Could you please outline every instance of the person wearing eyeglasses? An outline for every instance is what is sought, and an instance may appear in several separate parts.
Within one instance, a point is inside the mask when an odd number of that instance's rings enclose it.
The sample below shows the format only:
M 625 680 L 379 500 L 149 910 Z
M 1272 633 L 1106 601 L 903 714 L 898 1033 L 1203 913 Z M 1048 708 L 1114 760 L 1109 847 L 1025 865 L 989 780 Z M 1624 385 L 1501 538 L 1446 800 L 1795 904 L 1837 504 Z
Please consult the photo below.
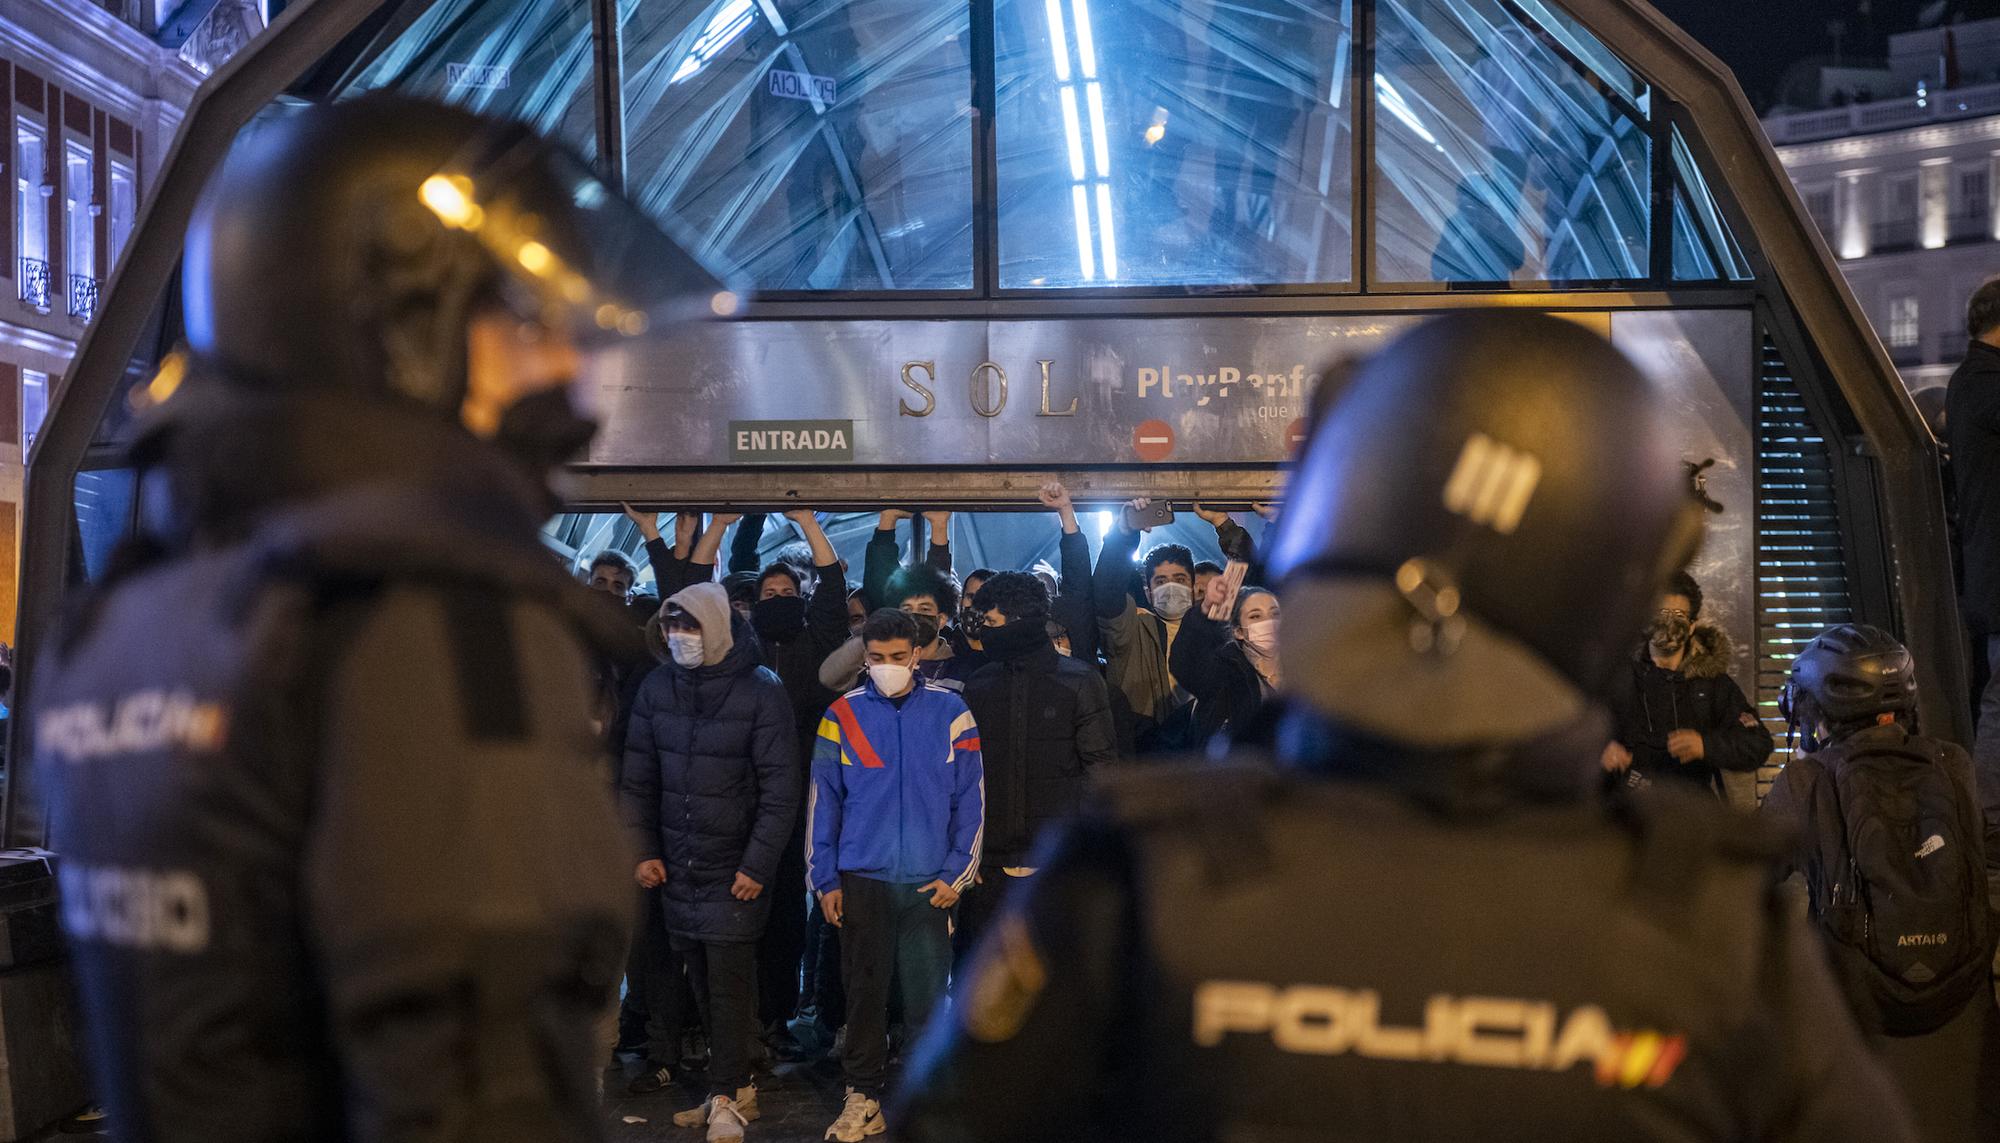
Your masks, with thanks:
M 1718 624 L 1702 621 L 1703 592 L 1693 577 L 1682 571 L 1672 577 L 1630 666 L 1629 684 L 1622 680 L 1611 701 L 1616 737 L 1603 751 L 1602 764 L 1609 787 L 1638 790 L 1660 782 L 1708 791 L 1718 798 L 1726 798 L 1721 776 L 1724 771 L 1756 771 L 1772 753 L 1774 740 L 1729 672 L 1732 650 L 1728 636 Z

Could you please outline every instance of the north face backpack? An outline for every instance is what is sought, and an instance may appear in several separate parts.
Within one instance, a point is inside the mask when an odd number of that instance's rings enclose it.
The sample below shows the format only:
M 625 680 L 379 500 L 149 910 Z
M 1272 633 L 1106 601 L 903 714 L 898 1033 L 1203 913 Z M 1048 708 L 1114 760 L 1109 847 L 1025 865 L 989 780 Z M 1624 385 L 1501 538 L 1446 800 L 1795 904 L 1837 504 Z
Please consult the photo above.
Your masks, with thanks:
M 1898 743 L 1842 741 L 1793 763 L 1816 766 L 1805 808 L 1806 833 L 1813 847 L 1806 874 L 1812 912 L 1826 938 L 1835 968 L 1865 1022 L 1871 1009 L 1881 1030 L 1896 1036 L 1928 1032 L 1951 1020 L 1986 982 L 1992 949 L 1977 799 L 1953 772 L 1947 746 L 1914 735 Z

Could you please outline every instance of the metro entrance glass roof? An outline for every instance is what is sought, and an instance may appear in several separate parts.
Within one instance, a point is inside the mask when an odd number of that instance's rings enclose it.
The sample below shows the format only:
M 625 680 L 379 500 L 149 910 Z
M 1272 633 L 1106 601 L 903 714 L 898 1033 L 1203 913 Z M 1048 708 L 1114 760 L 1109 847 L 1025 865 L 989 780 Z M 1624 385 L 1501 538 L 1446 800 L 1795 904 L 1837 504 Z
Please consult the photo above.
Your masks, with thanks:
M 1750 272 L 1703 176 L 1649 85 L 1573 19 L 1543 0 L 1360 0 L 1282 0 L 1264 5 L 1122 0 L 617 0 L 614 28 L 593 21 L 590 0 L 411 0 L 364 51 L 339 95 L 391 86 L 525 119 L 590 156 L 644 205 L 697 239 L 703 258 L 768 293 L 913 292 L 972 294 L 1073 289 L 1323 289 L 1331 292 L 1622 286 L 1748 279 Z

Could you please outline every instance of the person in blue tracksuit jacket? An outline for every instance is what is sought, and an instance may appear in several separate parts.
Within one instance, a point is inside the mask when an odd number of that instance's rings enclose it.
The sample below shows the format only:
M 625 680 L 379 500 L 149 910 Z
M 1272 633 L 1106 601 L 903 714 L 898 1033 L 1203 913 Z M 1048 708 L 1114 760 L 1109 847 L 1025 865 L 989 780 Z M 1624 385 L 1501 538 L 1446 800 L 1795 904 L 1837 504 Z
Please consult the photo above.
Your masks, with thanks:
M 808 805 L 807 864 L 825 919 L 841 929 L 842 974 L 847 998 L 848 1031 L 843 1065 L 848 1088 L 843 1114 L 826 1132 L 826 1138 L 854 1143 L 885 1130 L 880 1104 L 886 1076 L 890 980 L 900 979 L 906 1026 L 918 1029 L 945 992 L 951 959 L 950 909 L 973 882 L 979 864 L 984 825 L 983 773 L 978 726 L 959 695 L 916 677 L 919 635 L 915 620 L 900 610 L 885 609 L 872 614 L 861 632 L 869 669 L 862 685 L 833 702 L 818 728 Z

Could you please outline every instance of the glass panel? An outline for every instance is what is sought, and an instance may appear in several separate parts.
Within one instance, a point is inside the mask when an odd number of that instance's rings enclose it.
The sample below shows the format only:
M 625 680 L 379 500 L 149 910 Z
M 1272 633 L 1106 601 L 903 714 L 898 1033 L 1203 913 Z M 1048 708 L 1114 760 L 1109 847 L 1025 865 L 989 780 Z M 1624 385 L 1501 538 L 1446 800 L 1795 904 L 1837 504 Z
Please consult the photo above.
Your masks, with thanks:
M 1678 127 L 1672 130 L 1672 149 L 1676 181 L 1675 195 L 1674 274 L 1675 280 L 1750 280 L 1754 275 Z M 1806 196 L 1817 223 L 1821 220 L 1813 195 Z M 1823 192 L 1828 217 L 1831 213 L 1831 191 Z
M 969 6 L 937 0 L 622 0 L 628 190 L 644 208 L 675 221 L 698 238 L 703 261 L 734 266 L 766 290 L 967 289 L 973 285 L 971 75 Z
M 1513 17 L 1500 0 L 1379 0 L 1376 97 L 1376 277 L 1385 282 L 1515 283 L 1627 281 L 1649 277 L 1650 142 L 1640 107 L 1582 73 L 1558 52 L 1554 37 Z
M 1543 0 L 1513 0 L 1513 6 L 1548 33 L 1564 51 L 1590 73 L 1616 92 L 1635 102 L 1644 110 L 1649 93 L 1647 84 L 1641 80 L 1597 38 L 1560 7 L 1560 3 Z
M 485 113 L 522 119 L 542 133 L 558 137 L 593 161 L 597 150 L 589 0 L 440 0 L 385 46 L 340 95 L 347 97 L 383 87 L 433 97 Z
M 108 469 L 79 472 L 76 477 L 74 503 L 85 576 L 94 582 L 106 569 L 111 552 L 130 530 L 136 481 L 132 469 Z
M 1214 285 L 1348 282 L 1352 278 L 1351 2 L 1204 6 L 1200 18 L 1162 0 L 995 0 L 995 33 L 1001 286 L 1011 288 L 1129 285 Z

